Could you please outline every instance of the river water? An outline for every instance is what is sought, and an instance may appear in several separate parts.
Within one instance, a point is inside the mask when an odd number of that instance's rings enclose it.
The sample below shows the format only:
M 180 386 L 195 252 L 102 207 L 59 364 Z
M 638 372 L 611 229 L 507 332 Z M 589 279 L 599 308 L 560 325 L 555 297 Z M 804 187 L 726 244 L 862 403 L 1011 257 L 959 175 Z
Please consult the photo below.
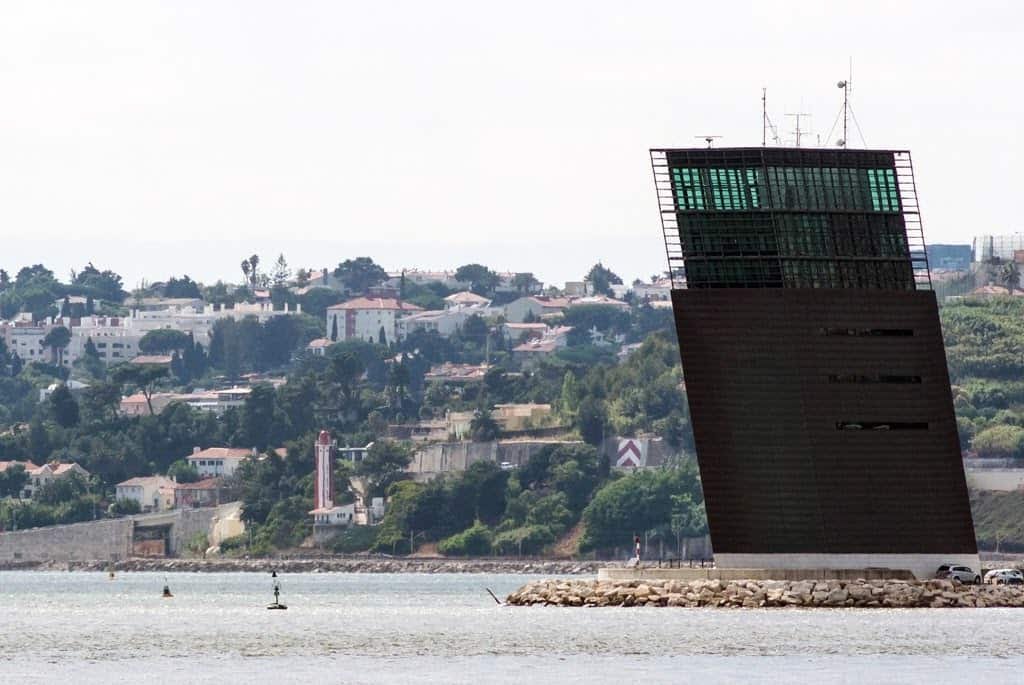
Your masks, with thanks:
M 5 616 L 0 621 L 0 682 L 151 683 L 301 682 L 310 683 L 626 683 L 728 682 L 815 683 L 906 682 L 910 683 L 1021 682 L 1024 678 L 1024 611 L 1008 609 L 892 610 L 813 609 L 733 610 L 654 608 L 610 608 L 498 607 L 486 592 L 490 587 L 500 598 L 530 578 L 516 575 L 306 574 L 282 577 L 282 600 L 288 611 L 267 611 L 264 606 L 272 600 L 270 577 L 262 574 L 166 574 L 174 599 L 162 599 L 163 573 L 120 573 L 113 582 L 101 573 L 1 572 L 0 593 Z

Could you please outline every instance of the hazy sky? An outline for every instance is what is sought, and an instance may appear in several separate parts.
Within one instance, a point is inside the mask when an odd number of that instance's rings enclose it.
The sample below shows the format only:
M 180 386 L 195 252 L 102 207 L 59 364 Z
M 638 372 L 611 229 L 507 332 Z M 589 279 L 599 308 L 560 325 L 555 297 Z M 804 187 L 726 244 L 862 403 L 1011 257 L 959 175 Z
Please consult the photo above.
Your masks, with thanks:
M 1017 231 L 1012 216 L 1022 182 L 1018 128 L 1022 119 L 1020 2 L 597 2 L 271 2 L 5 1 L 0 11 L 0 268 L 43 262 L 62 275 L 89 260 L 124 274 L 127 285 L 183 273 L 205 280 L 240 278 L 240 259 L 257 251 L 267 264 L 282 251 L 293 266 L 332 266 L 344 258 L 367 254 L 386 267 L 452 267 L 474 260 L 502 270 L 531 270 L 548 283 L 578 278 L 598 258 L 629 280 L 666 268 L 647 150 L 653 146 L 696 146 L 698 134 L 722 135 L 721 145 L 760 145 L 760 88 L 768 87 L 769 113 L 782 130 L 792 128 L 785 112 L 810 112 L 813 133 L 827 135 L 842 100 L 836 85 L 853 57 L 854 110 L 868 145 L 912 150 L 928 242 L 967 242 L 974 233 Z

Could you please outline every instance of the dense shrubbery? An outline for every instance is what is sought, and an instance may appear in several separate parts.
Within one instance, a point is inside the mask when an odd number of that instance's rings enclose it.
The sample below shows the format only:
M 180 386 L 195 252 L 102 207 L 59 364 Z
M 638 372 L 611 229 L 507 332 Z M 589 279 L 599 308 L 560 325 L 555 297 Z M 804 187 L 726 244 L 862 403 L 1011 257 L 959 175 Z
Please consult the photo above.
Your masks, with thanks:
M 969 299 L 943 306 L 941 313 L 961 446 L 980 457 L 1003 458 L 1024 458 L 1024 383 L 1020 380 L 1024 373 L 1024 303 L 1018 298 L 1002 297 L 985 299 Z

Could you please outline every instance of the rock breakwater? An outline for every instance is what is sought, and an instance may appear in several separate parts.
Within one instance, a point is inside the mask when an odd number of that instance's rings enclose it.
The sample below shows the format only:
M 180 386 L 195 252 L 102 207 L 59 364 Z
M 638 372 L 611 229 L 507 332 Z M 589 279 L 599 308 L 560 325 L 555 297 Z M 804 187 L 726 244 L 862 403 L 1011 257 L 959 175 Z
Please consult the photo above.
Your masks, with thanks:
M 850 581 L 828 580 L 781 581 L 765 580 L 724 580 L 607 581 L 568 579 L 533 581 L 509 595 L 507 601 L 510 605 L 599 606 L 627 606 L 713 607 L 732 608 L 806 607 L 908 608 L 927 607 L 1024 607 L 1024 589 L 1020 586 L 970 586 L 943 580 L 912 581 L 894 580 Z
M 167 559 L 133 558 L 112 563 L 104 561 L 38 562 L 10 562 L 0 565 L 1 570 L 105 571 L 112 565 L 117 572 L 269 572 L 273 570 L 286 573 L 471 573 L 564 575 L 595 574 L 602 563 L 589 561 L 510 560 L 494 559 L 449 559 L 427 558 L 414 559 L 372 558 L 260 559 Z

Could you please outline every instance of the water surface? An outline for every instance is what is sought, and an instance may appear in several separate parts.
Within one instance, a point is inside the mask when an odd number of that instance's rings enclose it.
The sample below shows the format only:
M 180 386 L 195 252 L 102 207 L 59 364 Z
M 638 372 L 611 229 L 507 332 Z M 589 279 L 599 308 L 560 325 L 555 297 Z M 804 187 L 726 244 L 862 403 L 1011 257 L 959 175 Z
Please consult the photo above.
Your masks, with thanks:
M 0 594 L 6 614 L 0 625 L 0 681 L 102 683 L 145 680 L 185 682 L 421 683 L 546 682 L 866 682 L 1022 682 L 1024 611 L 1011 609 L 891 610 L 812 609 L 734 610 L 655 608 L 610 608 L 498 607 L 486 592 L 488 586 L 501 598 L 530 578 L 517 575 L 447 574 L 302 574 L 281 578 L 286 611 L 266 611 L 272 596 L 269 576 L 249 573 L 207 574 L 120 573 L 112 582 L 103 573 L 0 572 Z M 159 596 L 166 578 L 176 597 L 167 601 Z

